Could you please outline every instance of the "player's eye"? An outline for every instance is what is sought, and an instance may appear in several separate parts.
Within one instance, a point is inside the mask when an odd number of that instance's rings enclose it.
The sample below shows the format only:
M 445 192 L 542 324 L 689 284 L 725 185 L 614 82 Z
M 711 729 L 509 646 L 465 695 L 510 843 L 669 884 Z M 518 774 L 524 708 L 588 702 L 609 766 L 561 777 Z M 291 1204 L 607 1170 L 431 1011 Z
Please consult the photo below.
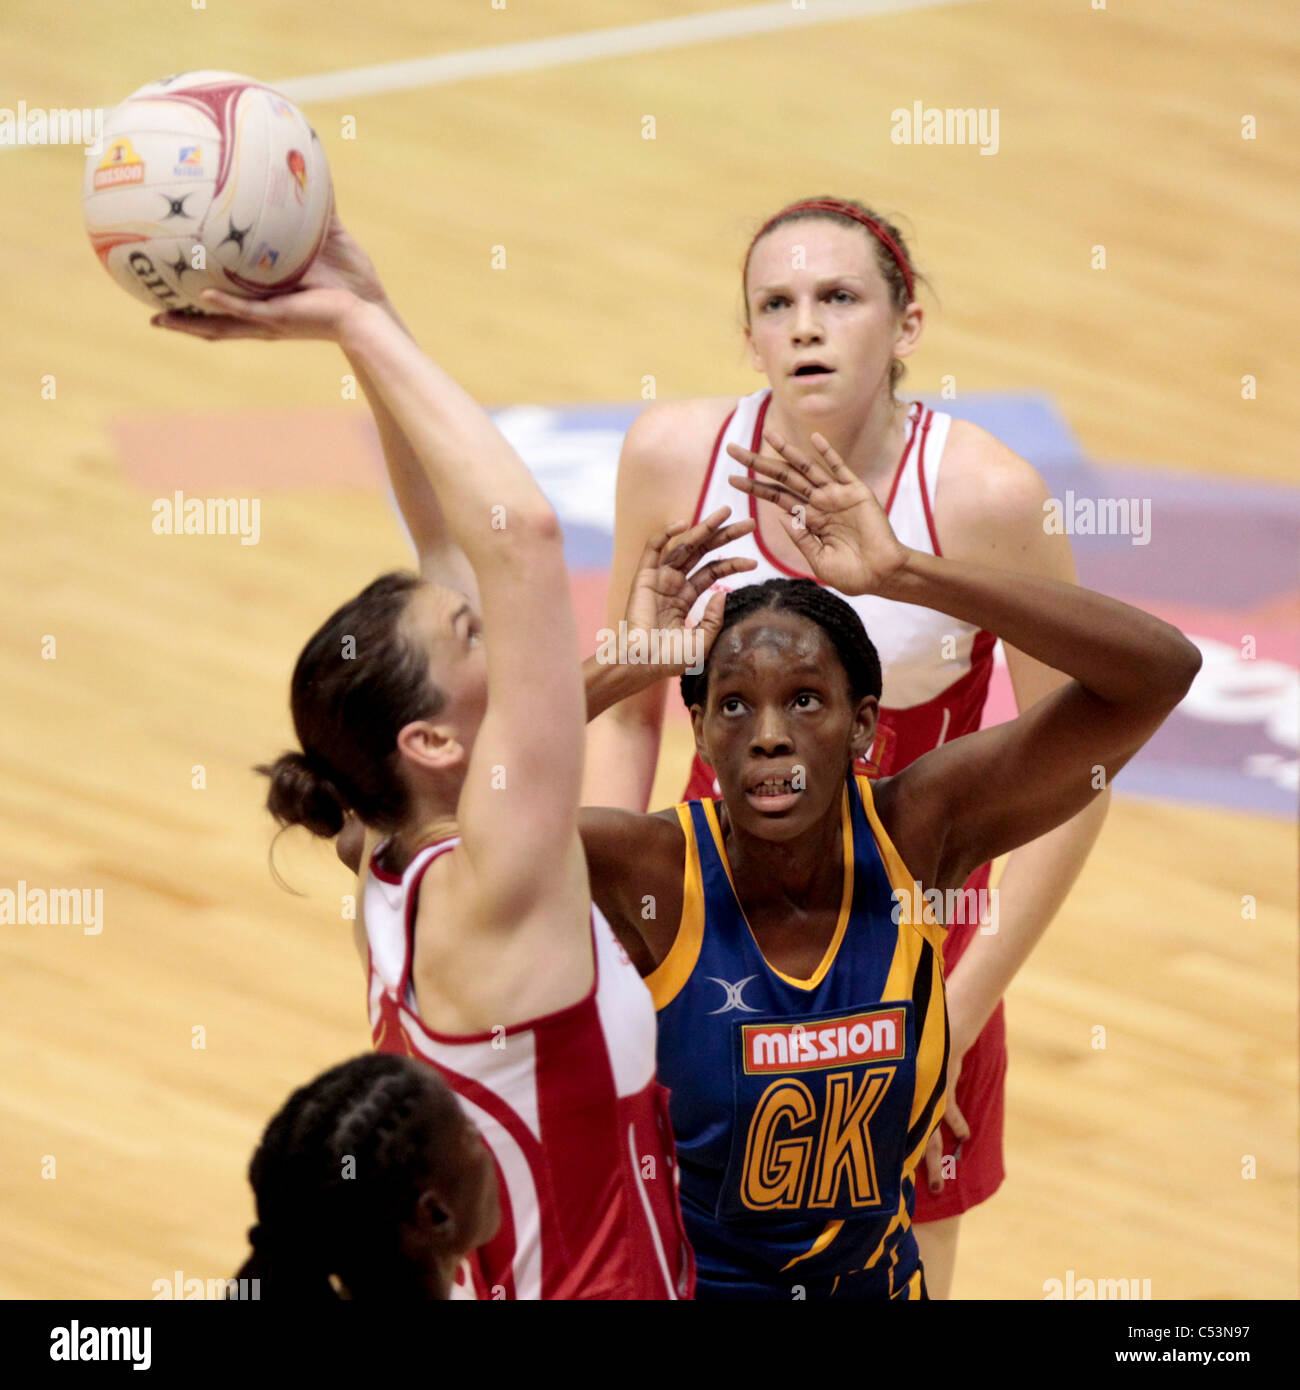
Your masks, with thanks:
M 796 708 L 807 710 L 820 709 L 822 704 L 821 698 L 816 692 L 808 691 L 803 691 L 796 696 L 794 702 Z
M 777 295 L 771 295 L 763 303 L 761 307 L 763 312 L 767 312 L 788 302 L 785 296 Z
M 744 706 L 742 701 L 739 697 L 733 696 L 723 698 L 720 702 L 719 709 L 725 715 L 736 715 L 743 711 Z
M 841 288 L 832 291 L 828 297 L 834 302 L 843 304 L 856 302 L 856 295 L 845 289 Z

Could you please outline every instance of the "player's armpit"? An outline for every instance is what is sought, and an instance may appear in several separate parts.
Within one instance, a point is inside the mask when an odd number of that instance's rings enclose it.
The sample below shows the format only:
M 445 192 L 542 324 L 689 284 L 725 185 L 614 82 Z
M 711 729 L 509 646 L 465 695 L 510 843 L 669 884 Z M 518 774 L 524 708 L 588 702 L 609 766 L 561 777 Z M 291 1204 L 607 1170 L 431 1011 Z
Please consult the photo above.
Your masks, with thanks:
M 645 815 L 619 809 L 583 807 L 579 812 L 579 831 L 586 853 L 592 900 L 601 911 L 643 975 L 651 972 L 664 957 L 674 941 L 681 914 L 685 839 L 674 811 Z

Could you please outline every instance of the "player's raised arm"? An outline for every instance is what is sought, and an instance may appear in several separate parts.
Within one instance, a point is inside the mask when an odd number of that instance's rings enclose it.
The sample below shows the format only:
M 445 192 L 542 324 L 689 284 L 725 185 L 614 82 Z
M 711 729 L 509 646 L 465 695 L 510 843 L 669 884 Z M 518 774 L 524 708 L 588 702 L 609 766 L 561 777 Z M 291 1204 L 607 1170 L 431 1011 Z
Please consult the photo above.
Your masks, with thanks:
M 645 542 L 633 573 L 622 610 L 613 627 L 604 629 L 596 653 L 584 663 L 588 718 L 595 721 L 607 710 L 633 701 L 670 679 L 701 668 L 723 622 L 725 594 L 713 592 L 696 624 L 688 626 L 688 618 L 698 599 L 725 578 L 756 567 L 752 559 L 735 556 L 700 563 L 704 556 L 755 530 L 751 519 L 728 523 L 730 508 L 723 507 L 691 526 L 679 521 L 660 530 Z
M 426 580 L 462 589 L 476 605 L 478 601 L 477 581 L 471 565 L 453 538 L 433 488 L 416 454 L 371 377 L 357 362 L 351 362 L 371 410 L 379 436 L 389 478 L 400 512 L 418 556 L 421 575 Z
M 642 813 L 648 805 L 659 751 L 666 687 L 659 683 L 618 704 L 594 722 L 587 735 L 587 759 L 582 798 L 585 804 L 615 806 Z M 644 415 L 634 422 L 625 439 L 619 460 L 615 515 L 615 545 L 606 604 L 607 624 L 617 627 L 647 533 L 671 519 L 662 513 L 642 439 Z
M 956 886 L 978 865 L 1034 839 L 1070 819 L 1107 788 L 1115 775 L 1153 735 L 1186 693 L 1201 664 L 1200 652 L 1175 628 L 1152 615 L 1102 595 L 1054 581 L 913 554 L 883 591 L 888 597 L 924 605 L 980 625 L 1036 659 L 1074 678 L 1012 721 L 965 737 L 929 753 L 898 776 L 897 800 L 947 818 L 950 830 L 933 869 L 936 887 Z
M 450 534 L 478 580 L 485 629 L 488 698 L 456 809 L 468 865 L 479 874 L 484 891 L 475 898 L 482 915 L 500 923 L 517 919 L 523 897 L 573 889 L 583 876 L 575 823 L 582 758 L 584 711 L 576 638 L 558 520 L 527 469 L 476 401 L 418 349 L 392 315 L 343 286 L 314 288 L 258 303 L 209 292 L 204 302 L 226 318 L 244 321 L 249 336 L 317 338 L 337 342 L 375 390 L 427 477 Z M 446 636 L 468 648 L 477 642 L 477 618 L 468 599 L 461 609 L 445 613 Z M 566 875 L 539 876 L 537 864 L 568 862 Z
M 487 708 L 476 738 L 458 808 L 458 823 L 468 857 L 503 911 L 538 886 L 538 864 L 560 861 L 576 843 L 574 827 L 581 773 L 584 709 L 577 640 L 558 520 L 530 473 L 478 403 L 413 344 L 380 308 L 358 303 L 343 318 L 339 340 L 347 355 L 367 372 L 428 476 L 452 535 L 476 573 L 481 598 L 488 679 Z M 456 621 L 473 624 L 472 613 Z
M 369 257 L 334 212 L 320 250 L 295 293 L 270 302 L 267 312 L 251 315 L 231 304 L 228 312 L 197 315 L 174 312 L 159 314 L 153 320 L 154 326 L 211 341 L 254 338 L 262 341 L 315 335 L 302 332 L 304 293 L 311 290 L 346 290 L 361 300 L 379 305 L 406 333 L 405 327 L 390 300 Z M 421 575 L 429 580 L 463 589 L 477 600 L 473 571 L 454 542 L 429 479 L 368 373 L 356 361 L 350 363 L 371 409 L 379 435 L 390 483 L 420 562 Z
M 760 476 L 732 480 L 737 489 L 774 502 L 788 512 L 782 523 L 819 578 L 845 593 L 867 593 L 931 608 L 987 630 L 1073 679 L 1009 723 L 962 738 L 927 754 L 880 786 L 879 805 L 902 856 L 927 888 L 959 885 L 974 867 L 1045 833 L 1072 817 L 1102 791 L 1183 698 L 1201 664 L 1199 650 L 1168 623 L 1114 599 L 1057 581 L 924 555 L 900 545 L 876 499 L 849 471 L 821 436 L 813 435 L 818 456 L 808 456 L 771 438 L 783 461 L 770 460 L 733 447 L 733 454 Z
M 618 466 L 614 545 L 606 609 L 608 626 L 617 628 L 648 537 L 672 522 L 686 523 L 695 507 L 700 484 L 696 466 L 699 437 L 716 435 L 718 423 L 734 400 L 656 402 L 643 411 L 631 425 L 624 440 Z M 661 682 L 620 703 L 596 721 L 588 731 L 587 763 L 583 787 L 583 804 L 621 807 L 644 812 L 651 796 L 660 747 L 666 688 Z

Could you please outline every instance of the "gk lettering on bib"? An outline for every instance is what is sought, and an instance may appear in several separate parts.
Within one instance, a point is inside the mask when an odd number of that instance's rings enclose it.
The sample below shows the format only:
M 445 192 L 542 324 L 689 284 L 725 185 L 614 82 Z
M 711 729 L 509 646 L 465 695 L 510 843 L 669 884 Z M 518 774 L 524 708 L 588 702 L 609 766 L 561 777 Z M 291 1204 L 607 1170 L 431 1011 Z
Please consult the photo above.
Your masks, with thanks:
M 717 1212 L 719 1220 L 747 1220 L 767 1214 L 787 1220 L 798 1213 L 831 1221 L 898 1208 L 903 1159 L 915 1081 L 912 1002 L 902 1001 L 848 1013 L 733 1023 L 734 1131 Z

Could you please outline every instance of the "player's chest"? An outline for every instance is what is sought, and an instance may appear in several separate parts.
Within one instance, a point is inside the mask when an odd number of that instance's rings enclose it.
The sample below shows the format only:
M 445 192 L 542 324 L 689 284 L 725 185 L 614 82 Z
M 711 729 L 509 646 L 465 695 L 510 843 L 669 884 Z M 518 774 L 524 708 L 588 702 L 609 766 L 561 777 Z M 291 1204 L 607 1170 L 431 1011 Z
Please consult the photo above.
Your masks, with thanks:
M 809 980 L 826 961 L 834 946 L 839 918 L 838 910 L 825 909 L 809 913 L 793 913 L 788 908 L 779 913 L 760 913 L 750 909 L 746 914 L 747 924 L 756 950 L 766 965 L 779 975 L 798 980 Z
M 849 989 L 795 991 L 748 970 L 731 979 L 711 975 L 690 1017 L 660 1018 L 660 1076 L 672 1093 L 674 1127 L 692 1164 L 716 1176 L 708 1201 L 721 1222 L 797 1216 L 843 1219 L 896 1209 L 916 1074 L 916 1005 L 910 997 L 868 1000 Z

